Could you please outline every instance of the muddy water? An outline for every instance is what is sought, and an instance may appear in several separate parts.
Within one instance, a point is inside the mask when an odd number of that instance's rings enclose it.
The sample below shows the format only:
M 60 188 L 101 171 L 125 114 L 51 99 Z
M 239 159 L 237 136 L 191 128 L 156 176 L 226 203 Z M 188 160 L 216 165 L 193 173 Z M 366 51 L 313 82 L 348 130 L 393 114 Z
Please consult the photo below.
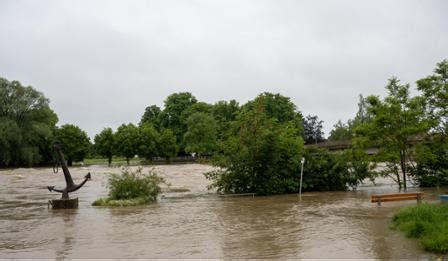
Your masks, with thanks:
M 393 191 L 394 187 L 386 182 L 373 187 L 365 186 L 354 192 L 305 193 L 299 202 L 297 195 L 261 197 L 219 197 L 205 189 L 208 183 L 201 174 L 213 168 L 203 165 L 191 164 L 156 167 L 156 171 L 171 183 L 171 187 L 189 189 L 188 193 L 164 193 L 157 203 L 145 207 L 111 208 L 92 207 L 91 202 L 106 195 L 107 172 L 119 172 L 120 168 L 92 167 L 71 169 L 76 183 L 90 170 L 94 179 L 72 197 L 79 197 L 80 205 L 77 210 L 47 210 L 47 201 L 60 195 L 46 191 L 45 185 L 64 185 L 62 174 L 52 174 L 50 169 L 20 169 L 0 171 L 0 258 L 237 258 L 428 258 L 432 255 L 424 252 L 417 242 L 389 229 L 391 216 L 400 206 L 416 204 L 412 202 L 387 203 L 382 208 L 368 202 L 371 193 Z M 436 200 L 437 191 L 427 190 L 427 200 Z

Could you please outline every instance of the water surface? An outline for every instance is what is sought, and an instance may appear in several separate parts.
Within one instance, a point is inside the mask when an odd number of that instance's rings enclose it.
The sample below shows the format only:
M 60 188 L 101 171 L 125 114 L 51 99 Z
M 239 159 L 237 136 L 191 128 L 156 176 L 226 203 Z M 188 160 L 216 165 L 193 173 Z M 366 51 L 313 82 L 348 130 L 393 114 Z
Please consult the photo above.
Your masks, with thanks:
M 187 193 L 164 193 L 156 204 L 140 207 L 116 208 L 92 207 L 91 202 L 107 194 L 106 184 L 108 172 L 120 172 L 118 168 L 95 167 L 71 169 L 76 183 L 90 170 L 94 179 L 71 197 L 79 197 L 79 210 L 52 210 L 47 208 L 47 200 L 57 198 L 61 195 L 45 190 L 47 185 L 64 186 L 62 173 L 52 174 L 51 169 L 20 169 L 0 171 L 0 258 L 427 258 L 433 256 L 424 251 L 417 241 L 406 238 L 400 233 L 389 229 L 391 217 L 398 208 L 405 205 L 412 205 L 416 202 L 391 202 L 379 207 L 369 202 L 370 193 L 395 191 L 395 187 L 385 182 L 374 187 L 365 186 L 354 192 L 339 192 L 305 193 L 300 201 L 297 195 L 258 197 L 219 197 L 205 189 L 208 182 L 203 178 L 202 173 L 211 170 L 209 166 L 193 164 L 156 167 L 158 171 L 174 186 L 189 189 Z M 438 191 L 426 190 L 426 199 L 436 201 Z

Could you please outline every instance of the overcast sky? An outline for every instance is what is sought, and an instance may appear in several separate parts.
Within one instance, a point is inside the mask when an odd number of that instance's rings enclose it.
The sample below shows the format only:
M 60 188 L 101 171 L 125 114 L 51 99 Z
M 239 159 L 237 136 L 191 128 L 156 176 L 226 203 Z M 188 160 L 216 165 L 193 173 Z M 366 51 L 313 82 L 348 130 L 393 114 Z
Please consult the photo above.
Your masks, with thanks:
M 12 80 L 18 80 L 43 92 L 51 101 L 50 105 L 59 117 L 59 124 L 72 123 L 78 125 L 92 137 L 105 127 L 117 128 L 121 123 L 138 122 L 146 106 L 154 104 L 162 106 L 166 96 L 175 92 L 191 91 L 198 100 L 213 103 L 217 101 L 235 99 L 242 104 L 263 92 L 280 93 L 291 98 L 303 114 L 318 115 L 324 122 L 326 136 L 337 121 L 352 118 L 357 109 L 358 94 L 385 95 L 384 87 L 388 78 L 395 76 L 415 87 L 415 80 L 432 73 L 436 63 L 448 57 L 448 1 L 374 0 L 330 1 L 270 0 L 221 0 L 183 1 L 169 0 L 119 1 L 75 0 L 36 1 L 0 0 L 0 76 Z

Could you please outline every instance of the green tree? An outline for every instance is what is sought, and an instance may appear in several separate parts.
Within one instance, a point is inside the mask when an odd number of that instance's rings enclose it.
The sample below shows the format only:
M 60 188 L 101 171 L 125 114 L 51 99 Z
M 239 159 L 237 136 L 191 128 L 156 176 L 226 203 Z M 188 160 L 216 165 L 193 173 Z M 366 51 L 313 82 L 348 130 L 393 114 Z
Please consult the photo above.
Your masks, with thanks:
M 334 126 L 330 133 L 328 140 L 332 141 L 336 141 L 351 140 L 352 138 L 352 133 L 348 124 L 345 124 L 343 123 L 339 120 Z
M 212 114 L 215 119 L 217 123 L 217 132 L 218 140 L 224 140 L 226 137 L 230 128 L 231 122 L 235 121 L 238 114 L 240 110 L 240 105 L 234 100 L 228 101 L 230 102 L 224 101 L 220 101 L 214 104 L 212 108 Z
M 139 139 L 139 130 L 134 124 L 130 123 L 128 124 L 123 124 L 119 126 L 115 135 L 115 143 L 116 153 L 121 156 L 125 157 L 128 165 L 130 164 L 130 159 L 134 157 L 138 153 Z
M 161 157 L 165 158 L 167 162 L 169 162 L 171 157 L 172 157 L 176 156 L 178 151 L 178 147 L 176 143 L 176 137 L 173 132 L 169 129 L 164 129 L 160 131 L 160 133 L 159 138 L 157 143 L 157 147 L 158 155 Z
M 138 151 L 137 151 L 139 156 L 144 157 L 148 160 L 152 161 L 153 157 L 157 156 L 157 142 L 159 134 L 158 133 L 156 129 L 150 124 L 144 124 L 139 127 L 139 132 Z
M 172 130 L 175 135 L 177 140 L 177 144 L 179 144 L 179 149 L 184 152 L 184 146 L 182 143 L 184 135 L 186 131 L 186 117 L 190 115 L 185 115 L 184 111 L 191 107 L 193 104 L 198 103 L 196 99 L 191 93 L 187 92 L 182 92 L 180 93 L 175 93 L 168 96 L 164 103 L 165 105 L 164 109 L 161 115 L 161 124 L 163 128 L 168 128 Z
M 147 124 L 151 124 L 152 125 L 157 129 L 161 128 L 160 127 L 161 122 L 161 115 L 162 111 L 161 110 L 158 106 L 154 105 L 152 105 L 147 107 L 146 107 L 145 111 L 142 117 L 139 125 Z
M 217 128 L 216 123 L 213 117 L 209 114 L 199 112 L 193 114 L 188 118 L 187 123 L 187 131 L 184 137 L 184 142 L 186 146 L 185 151 L 190 153 L 194 152 L 198 154 L 198 155 L 209 154 L 216 149 L 216 140 Z
M 293 192 L 298 191 L 298 178 L 300 167 L 300 163 L 303 147 L 303 141 L 301 137 L 297 135 L 298 130 L 293 128 L 287 123 L 279 123 L 277 119 L 268 116 L 263 109 L 264 103 L 259 103 L 255 107 L 240 114 L 232 129 L 232 134 L 223 144 L 223 153 L 217 157 L 214 164 L 220 168 L 219 170 L 207 173 L 206 177 L 212 181 L 210 188 L 215 187 L 220 191 L 227 193 L 244 193 L 275 194 Z
M 443 60 L 442 62 L 438 63 L 433 75 L 424 78 L 417 81 L 418 90 L 420 90 L 424 99 L 425 103 L 425 107 L 430 118 L 434 120 L 435 130 L 441 134 L 446 136 L 446 132 L 448 124 L 448 60 Z
M 111 128 L 105 128 L 99 134 L 95 135 L 94 139 L 95 145 L 94 143 L 95 152 L 99 154 L 100 156 L 105 157 L 108 159 L 108 166 L 110 167 L 112 162 L 113 154 L 114 156 L 115 147 L 114 136 L 113 132 Z
M 56 129 L 55 134 L 55 138 L 61 145 L 62 150 L 66 158 L 68 166 L 72 166 L 72 163 L 81 161 L 87 156 L 91 146 L 89 137 L 86 133 L 77 126 L 70 124 L 66 124 Z
M 305 144 L 314 144 L 325 141 L 323 130 L 323 121 L 318 119 L 318 118 L 319 117 L 315 116 L 307 115 L 303 122 L 304 128 L 304 136 Z
M 396 181 L 400 188 L 406 189 L 407 185 L 406 182 L 409 171 L 408 161 L 410 163 L 412 140 L 416 136 L 427 131 L 429 127 L 429 123 L 424 117 L 424 112 L 423 99 L 420 97 L 410 97 L 409 90 L 409 85 L 404 85 L 400 84 L 398 79 L 392 77 L 385 88 L 388 90 L 388 96 L 382 101 L 376 96 L 367 97 L 368 111 L 372 118 L 368 121 L 360 125 L 356 130 L 358 137 L 356 142 L 365 146 L 370 145 L 374 145 L 379 147 L 379 151 L 376 155 L 376 161 L 387 163 L 387 167 L 382 174 L 391 176 Z
M 431 129 L 424 141 L 417 145 L 415 160 L 417 166 L 413 174 L 415 178 L 421 186 L 437 186 L 448 185 L 448 139 L 447 135 L 448 115 L 448 61 L 445 60 L 437 64 L 434 74 L 417 81 L 418 88 L 421 92 L 425 102 L 426 116 L 431 122 Z
M 0 159 L 0 166 L 12 166 L 25 165 L 29 166 L 46 162 L 50 162 L 52 155 L 50 147 L 52 136 L 52 131 L 58 120 L 57 115 L 49 108 L 49 100 L 40 92 L 29 86 L 23 86 L 19 81 L 9 81 L 0 77 L 0 118 L 1 126 L 0 134 L 2 146 L 0 146 L 0 155 L 3 155 Z

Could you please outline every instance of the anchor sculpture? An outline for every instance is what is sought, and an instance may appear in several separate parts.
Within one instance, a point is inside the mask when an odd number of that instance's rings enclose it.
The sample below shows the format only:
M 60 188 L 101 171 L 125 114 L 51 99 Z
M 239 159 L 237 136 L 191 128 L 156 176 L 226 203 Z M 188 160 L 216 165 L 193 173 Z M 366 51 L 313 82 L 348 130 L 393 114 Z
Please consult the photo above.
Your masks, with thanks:
M 81 188 L 87 181 L 91 179 L 91 175 L 90 172 L 86 175 L 81 183 L 77 185 L 74 183 L 65 161 L 65 159 L 60 147 L 60 144 L 56 142 L 53 146 L 53 148 L 56 154 L 56 163 L 52 170 L 57 174 L 59 164 L 61 165 L 66 183 L 66 187 L 62 189 L 58 189 L 53 186 L 47 186 L 48 190 L 51 192 L 55 191 L 63 194 L 60 200 L 52 200 L 48 202 L 54 207 L 52 208 L 76 208 L 78 205 L 78 198 L 72 199 L 69 198 L 69 193 L 77 190 Z

